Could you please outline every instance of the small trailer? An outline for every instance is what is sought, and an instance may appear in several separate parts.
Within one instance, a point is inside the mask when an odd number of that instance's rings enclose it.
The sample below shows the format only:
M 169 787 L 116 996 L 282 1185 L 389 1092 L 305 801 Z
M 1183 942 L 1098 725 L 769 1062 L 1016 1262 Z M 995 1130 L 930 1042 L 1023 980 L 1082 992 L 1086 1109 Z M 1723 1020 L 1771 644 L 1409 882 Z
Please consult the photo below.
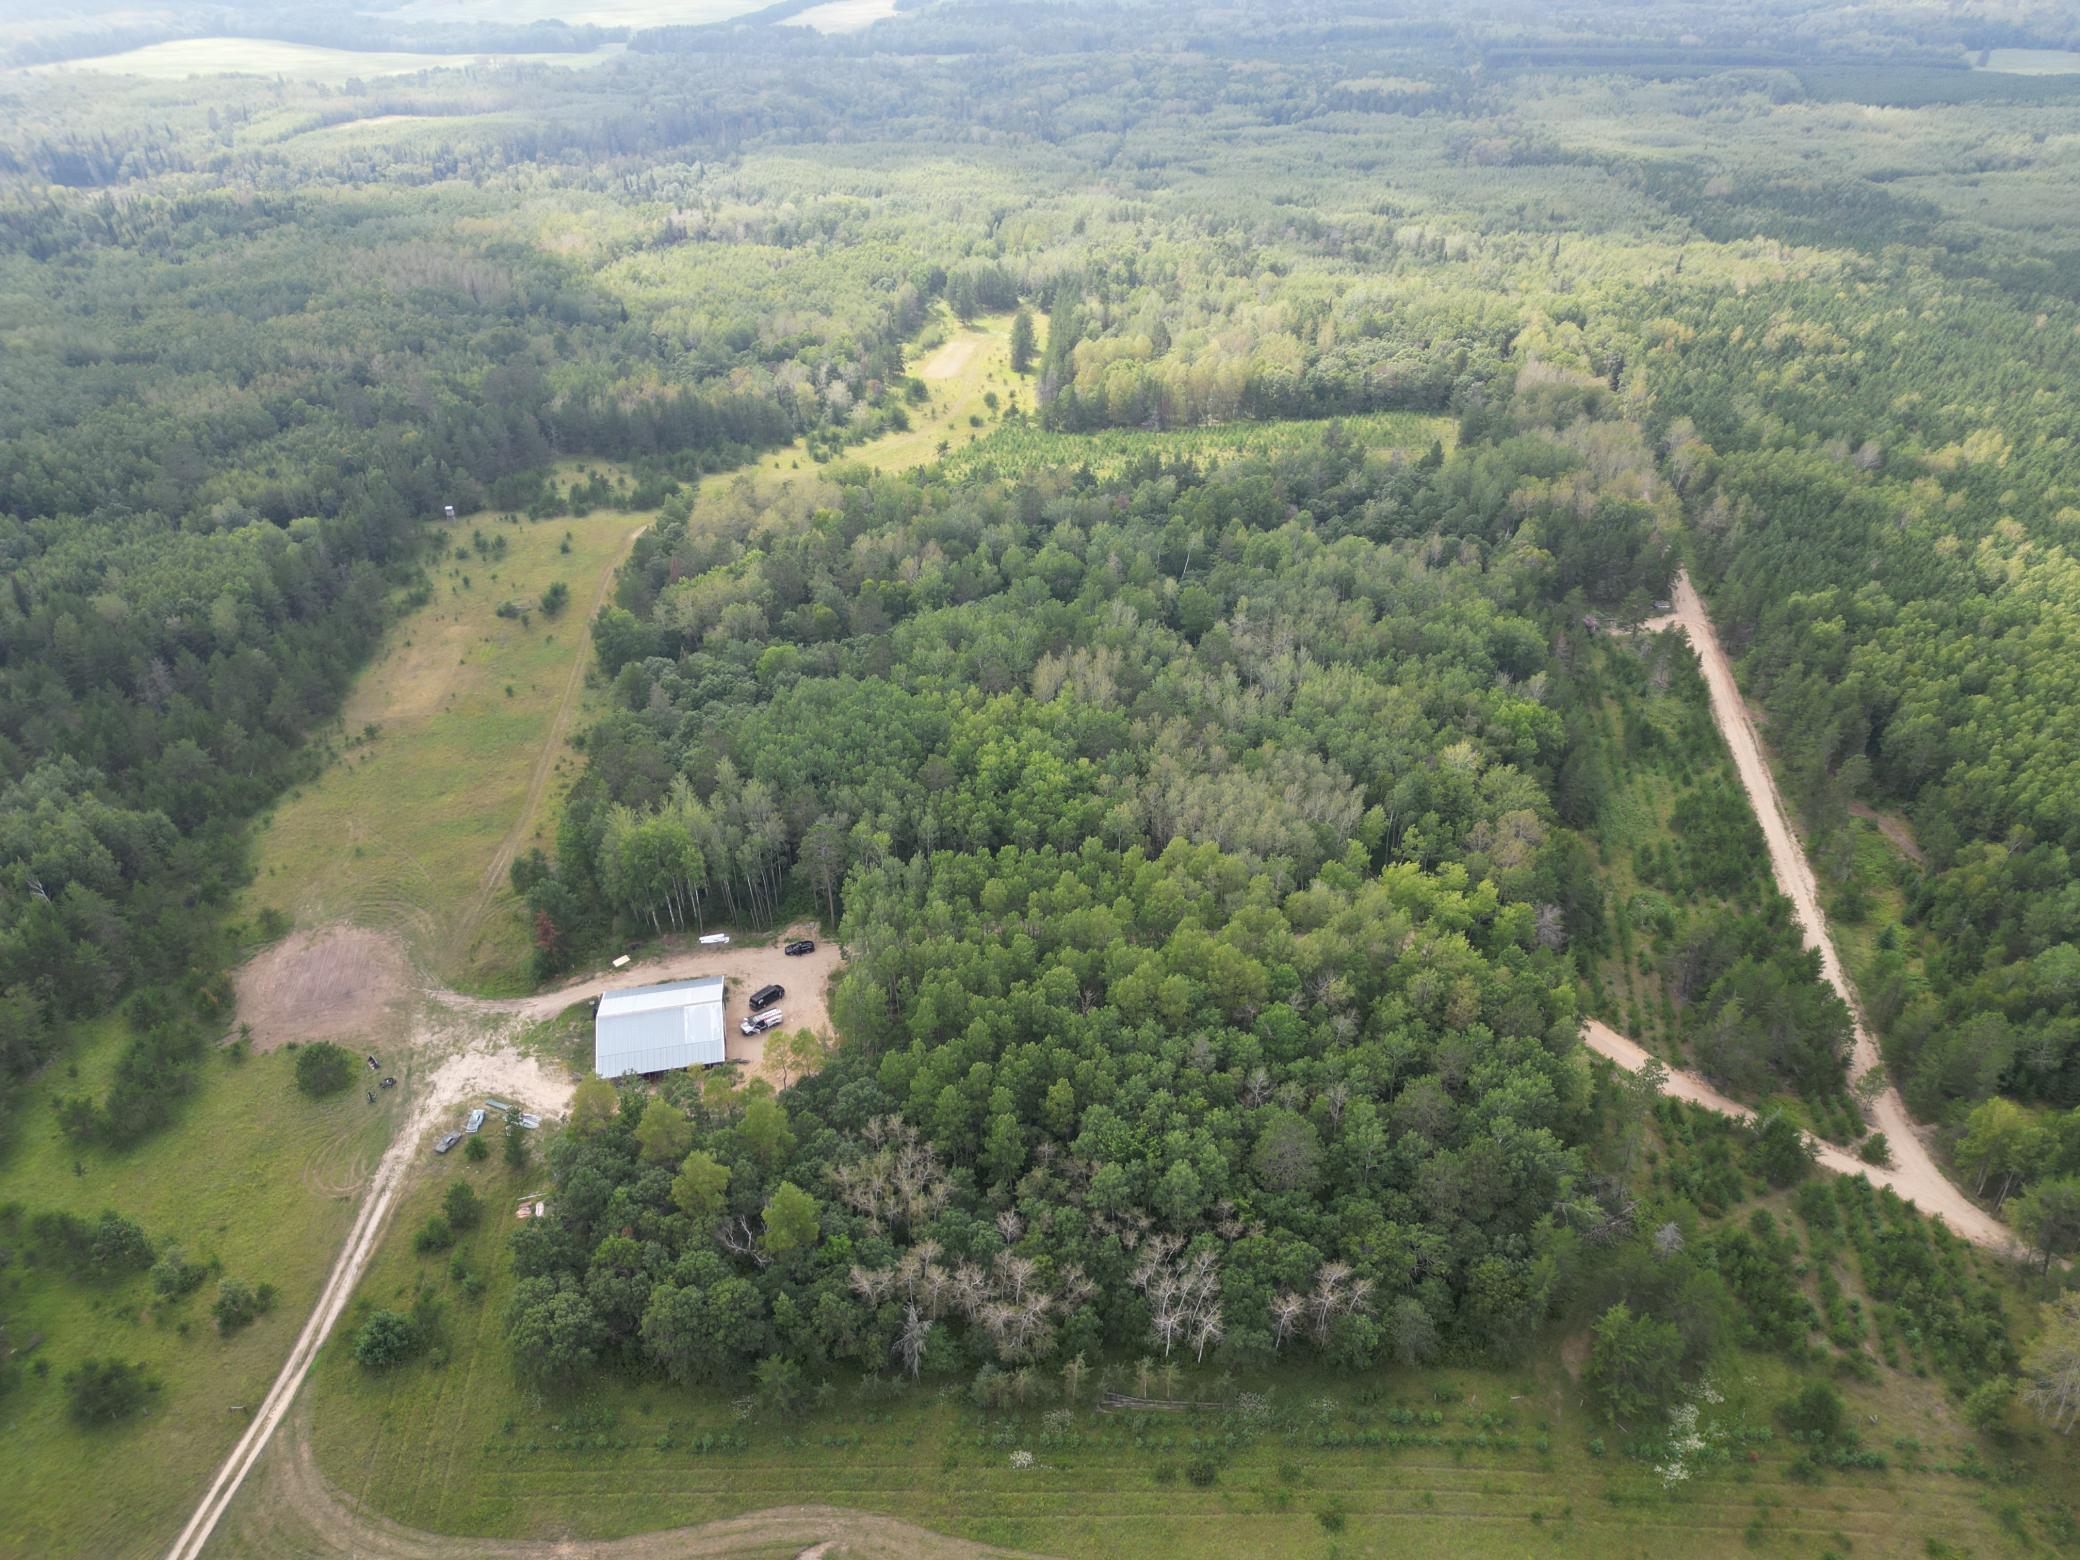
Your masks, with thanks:
M 698 942 L 702 946 L 709 947 L 726 946 L 731 942 L 728 933 L 716 933 L 699 936 Z

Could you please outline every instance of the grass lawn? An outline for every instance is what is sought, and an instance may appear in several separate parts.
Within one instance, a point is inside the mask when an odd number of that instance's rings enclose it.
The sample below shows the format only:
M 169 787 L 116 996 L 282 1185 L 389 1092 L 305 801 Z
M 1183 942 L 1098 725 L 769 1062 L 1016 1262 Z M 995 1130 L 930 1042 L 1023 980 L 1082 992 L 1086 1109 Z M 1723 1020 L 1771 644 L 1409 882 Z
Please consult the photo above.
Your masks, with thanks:
M 837 1374 L 822 1406 L 791 1422 L 738 1414 L 730 1394 L 604 1377 L 575 1397 L 541 1392 L 514 1376 L 499 1322 L 509 1288 L 505 1251 L 514 1194 L 547 1185 L 546 1175 L 459 1161 L 442 1162 L 405 1202 L 345 1321 L 313 1372 L 306 1417 L 322 1473 L 373 1512 L 416 1530 L 501 1537 L 613 1538 L 811 1500 L 877 1512 L 985 1543 L 1077 1556 L 1126 1553 L 1518 1555 L 1538 1551 L 1645 1555 L 1678 1541 L 1688 1553 L 1908 1553 L 1930 1537 L 1976 1554 L 2003 1551 L 2002 1490 L 1975 1476 L 1971 1440 L 1932 1384 L 1893 1374 L 1845 1389 L 1859 1424 L 1873 1411 L 1887 1427 L 1866 1436 L 1893 1464 L 1886 1472 L 1827 1473 L 1817 1486 L 1788 1478 L 1796 1447 L 1762 1438 L 1676 1485 L 1620 1450 L 1626 1437 L 1595 1419 L 1552 1346 L 1521 1370 L 1377 1371 L 1358 1378 L 1313 1369 L 1245 1382 L 1268 1396 L 1268 1416 L 1101 1414 L 1087 1401 L 1064 1419 L 1051 1375 L 1025 1406 L 983 1413 L 950 1381 L 883 1396 Z M 446 1336 L 440 1358 L 373 1375 L 353 1362 L 348 1344 L 361 1306 L 408 1308 L 423 1285 L 443 1297 Z M 1718 1371 L 1706 1424 L 1760 1430 L 1802 1379 L 1778 1358 L 1737 1353 Z M 448 1254 L 415 1255 L 409 1238 L 457 1176 L 474 1182 L 490 1204 L 485 1225 Z M 298 1520 L 249 1488 L 227 1519 L 228 1553 L 293 1553 Z M 1211 1371 L 1182 1373 L 1178 1396 L 1212 1395 Z M 1196 1485 L 1191 1466 L 1211 1463 L 1213 1483 Z M 456 1271 L 483 1283 L 473 1299 Z M 1036 1466 L 1012 1467 L 1022 1449 Z
M 190 1262 L 220 1261 L 222 1274 L 279 1288 L 276 1308 L 243 1331 L 221 1339 L 210 1315 L 218 1274 L 181 1299 L 159 1306 L 143 1275 L 103 1288 L 16 1263 L 0 1268 L 0 1309 L 16 1342 L 43 1335 L 16 1387 L 0 1403 L 0 1555 L 147 1555 L 165 1549 L 247 1421 L 234 1405 L 258 1405 L 307 1316 L 356 1210 L 359 1178 L 372 1165 L 395 1128 L 398 1089 L 367 1105 L 361 1079 L 330 1101 L 312 1102 L 294 1088 L 289 1050 L 234 1063 L 226 1053 L 205 1059 L 203 1080 L 174 1125 L 130 1152 L 77 1151 L 59 1134 L 49 1102 L 53 1094 L 104 1089 L 125 1034 L 120 1021 L 108 1020 L 82 1035 L 70 1054 L 79 1078 L 59 1067 L 32 1086 L 20 1112 L 21 1134 L 4 1165 L 4 1200 L 28 1213 L 62 1209 L 89 1218 L 110 1207 L 139 1223 L 155 1243 L 176 1242 Z M 84 1431 L 66 1417 L 61 1376 L 89 1355 L 143 1362 L 164 1385 L 141 1418 L 113 1427 Z
M 316 781 L 287 795 L 256 832 L 256 874 L 243 910 L 274 906 L 306 926 L 342 920 L 398 931 L 421 961 L 447 981 L 494 992 L 524 989 L 529 943 L 504 873 L 511 855 L 553 832 L 554 803 L 577 766 L 566 740 L 579 726 L 592 611 L 633 538 L 653 517 L 599 509 L 588 517 L 506 523 L 484 513 L 445 524 L 446 556 L 433 568 L 431 600 L 391 631 L 375 663 L 357 681 L 336 731 L 340 754 Z M 568 584 L 570 602 L 554 620 L 542 617 L 538 598 L 557 580 Z M 504 557 L 455 556 L 478 536 L 506 541 Z M 508 601 L 531 611 L 526 619 L 496 615 Z

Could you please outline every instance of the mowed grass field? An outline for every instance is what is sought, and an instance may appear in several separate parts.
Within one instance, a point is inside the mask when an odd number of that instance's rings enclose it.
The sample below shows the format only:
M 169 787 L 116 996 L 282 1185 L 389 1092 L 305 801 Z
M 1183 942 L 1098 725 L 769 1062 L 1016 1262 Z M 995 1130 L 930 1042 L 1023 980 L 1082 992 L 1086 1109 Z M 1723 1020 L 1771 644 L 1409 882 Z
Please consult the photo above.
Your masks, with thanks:
M 274 906 L 307 927 L 344 920 L 400 933 L 420 961 L 446 981 L 495 992 L 523 989 L 529 945 L 502 864 L 553 824 L 554 803 L 576 766 L 567 739 L 581 724 L 591 618 L 621 559 L 652 516 L 597 509 L 588 517 L 506 523 L 491 513 L 467 516 L 442 526 L 445 555 L 431 570 L 432 599 L 391 630 L 377 660 L 357 681 L 335 735 L 341 755 L 312 783 L 288 795 L 256 832 L 256 874 L 244 909 Z M 553 620 L 538 609 L 543 591 L 559 580 L 569 586 L 569 603 Z M 473 549 L 477 535 L 506 542 L 504 556 L 486 559 Z M 497 615 L 507 601 L 526 610 L 526 619 Z M 566 464 L 557 475 L 566 486 L 579 467 Z
M 238 1405 L 257 1406 L 306 1319 L 355 1213 L 360 1184 L 396 1128 L 403 1088 L 381 1093 L 371 1107 L 360 1081 L 327 1102 L 309 1101 L 294 1085 L 290 1050 L 234 1062 L 227 1052 L 204 1059 L 204 1077 L 172 1126 L 130 1152 L 78 1151 L 58 1132 L 50 1101 L 56 1095 L 105 1089 L 125 1034 L 119 1019 L 86 1031 L 70 1055 L 77 1078 L 60 1066 L 31 1086 L 20 1110 L 20 1139 L 8 1157 L 0 1200 L 32 1213 L 61 1209 L 91 1219 L 110 1207 L 135 1220 L 157 1245 L 173 1239 L 190 1262 L 221 1262 L 221 1274 L 279 1287 L 274 1311 L 225 1339 L 209 1315 L 219 1275 L 172 1303 L 158 1302 L 143 1274 L 103 1287 L 16 1265 L 0 1270 L 0 1306 L 17 1346 L 41 1334 L 14 1390 L 0 1395 L 0 1555 L 148 1555 L 163 1552 L 247 1422 Z M 90 1355 L 142 1362 L 164 1385 L 141 1418 L 112 1427 L 83 1431 L 65 1415 L 62 1374 Z M 368 1039 L 408 1084 L 410 1066 L 380 1035 Z
M 347 1543 L 355 1517 L 299 1484 L 295 1501 L 280 1498 L 299 1433 L 309 1434 L 321 1474 L 370 1513 L 429 1534 L 610 1539 L 809 1501 L 861 1509 L 983 1543 L 1055 1554 L 1410 1555 L 1691 1554 L 1920 1554 L 1927 1539 L 1973 1554 L 2007 1553 L 1998 1489 L 1957 1471 L 1971 1433 L 1926 1411 L 1936 1392 L 1892 1379 L 1845 1389 L 1853 1407 L 1923 1446 L 1921 1470 L 1830 1474 L 1816 1487 L 1786 1477 L 1797 1447 L 1769 1440 L 1677 1485 L 1618 1451 L 1625 1436 L 1594 1419 L 1554 1349 L 1519 1371 L 1295 1371 L 1242 1383 L 1267 1395 L 1274 1417 L 1252 1431 L 1221 1415 L 1110 1415 L 1086 1399 L 1065 1425 L 1044 1417 L 1062 1405 L 1051 1376 L 1023 1408 L 981 1412 L 952 1380 L 879 1395 L 845 1372 L 833 1377 L 827 1403 L 791 1421 L 739 1415 L 728 1393 L 603 1377 L 576 1397 L 540 1391 L 515 1377 L 500 1321 L 510 1286 L 505 1250 L 515 1195 L 548 1185 L 545 1174 L 453 1159 L 414 1190 L 355 1302 L 407 1309 L 424 1286 L 443 1298 L 444 1357 L 373 1375 L 351 1360 L 352 1311 L 314 1370 L 301 1427 L 281 1438 L 219 1535 L 225 1554 L 304 1554 Z M 1736 1354 L 1717 1373 L 1712 1423 L 1762 1428 L 1800 1379 L 1778 1359 Z M 489 1200 L 485 1225 L 448 1254 L 415 1256 L 407 1239 L 458 1176 Z M 1179 1396 L 1211 1396 L 1216 1378 L 1184 1371 Z M 1216 1466 L 1213 1485 L 1198 1488 L 1183 1471 L 1201 1457 Z M 485 1285 L 474 1299 L 454 1275 L 458 1265 Z M 1013 1468 L 1016 1450 L 1031 1451 L 1035 1467 Z

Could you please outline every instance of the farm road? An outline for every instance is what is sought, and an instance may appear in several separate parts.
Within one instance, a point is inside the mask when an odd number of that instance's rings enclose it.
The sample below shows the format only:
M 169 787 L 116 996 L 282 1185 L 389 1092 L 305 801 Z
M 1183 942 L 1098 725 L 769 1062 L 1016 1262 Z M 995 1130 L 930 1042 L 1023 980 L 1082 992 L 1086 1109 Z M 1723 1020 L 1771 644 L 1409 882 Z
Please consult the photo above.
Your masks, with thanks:
M 387 1218 L 429 1131 L 463 1101 L 491 1094 L 554 1117 L 567 1107 L 574 1085 L 562 1071 L 511 1048 L 518 1031 L 602 990 L 715 972 L 732 980 L 730 1056 L 764 1073 L 764 1037 L 740 1038 L 733 1028 L 749 990 L 773 980 L 788 985 L 789 1028 L 808 1026 L 829 1033 L 825 993 L 843 958 L 836 943 L 820 942 L 814 954 L 789 959 L 776 947 L 695 948 L 521 999 L 482 999 L 437 989 L 422 992 L 413 1023 L 412 1050 L 424 1055 L 448 1054 L 435 1066 L 405 1126 L 380 1160 L 344 1247 L 275 1382 L 168 1554 L 171 1560 L 190 1560 L 200 1554 L 286 1414 L 377 1248 Z M 400 994 L 365 976 L 371 961 L 368 940 L 379 935 L 341 926 L 316 935 L 291 938 L 256 959 L 240 977 L 258 990 L 295 992 L 297 1000 L 283 1001 L 284 1019 L 326 1029 L 325 997 L 361 1005 L 399 1000 Z M 330 968 L 340 957 L 353 960 L 356 978 L 341 981 Z

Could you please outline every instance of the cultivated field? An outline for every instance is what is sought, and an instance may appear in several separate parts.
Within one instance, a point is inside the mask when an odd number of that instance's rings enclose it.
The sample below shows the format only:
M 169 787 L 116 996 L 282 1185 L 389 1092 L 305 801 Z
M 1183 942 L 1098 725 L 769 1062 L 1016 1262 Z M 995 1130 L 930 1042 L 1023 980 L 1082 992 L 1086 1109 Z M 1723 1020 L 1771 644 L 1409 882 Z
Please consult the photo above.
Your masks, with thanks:
M 68 61 L 39 69 L 50 71 L 91 71 L 169 81 L 208 75 L 251 74 L 327 82 L 496 64 L 539 64 L 583 68 L 599 65 L 621 51 L 617 44 L 586 53 L 503 54 L 489 53 L 438 54 L 341 50 L 265 39 L 216 37 L 170 41 L 115 54 Z
M 792 1422 L 740 1416 L 728 1394 L 603 1377 L 577 1397 L 540 1392 L 513 1375 L 500 1320 L 510 1282 L 504 1250 L 514 1198 L 543 1178 L 444 1162 L 400 1210 L 394 1231 L 407 1232 L 433 1211 L 452 1176 L 476 1180 L 497 1215 L 458 1249 L 461 1269 L 487 1282 L 476 1299 L 452 1276 L 457 1256 L 419 1257 L 393 1232 L 355 1302 L 398 1306 L 429 1285 L 446 1303 L 446 1360 L 377 1376 L 359 1368 L 337 1338 L 316 1368 L 304 1417 L 273 1448 L 220 1536 L 227 1554 L 335 1551 L 366 1524 L 497 1539 L 608 1539 L 811 1502 L 890 1516 L 991 1546 L 1074 1556 L 1128 1553 L 1516 1555 L 1548 1549 L 1587 1554 L 1645 1554 L 1679 1540 L 1688 1553 L 1903 1553 L 1930 1538 L 1985 1553 L 2003 1548 L 1984 1485 L 1968 1476 L 1970 1431 L 1889 1383 L 1847 1389 L 1853 1404 L 1925 1449 L 1926 1471 L 1831 1475 L 1818 1490 L 1785 1482 L 1795 1448 L 1773 1440 L 1677 1487 L 1615 1451 L 1622 1437 L 1592 1418 L 1559 1350 L 1518 1371 L 1372 1372 L 1360 1383 L 1301 1371 L 1250 1382 L 1267 1400 L 1263 1416 L 1102 1414 L 1088 1398 L 1062 1422 L 1051 1377 L 1025 1407 L 981 1412 L 952 1381 L 890 1395 L 835 1378 L 827 1405 Z M 1718 1373 L 1714 1424 L 1759 1429 L 1796 1381 L 1781 1360 L 1740 1354 Z M 1214 1374 L 1184 1372 L 1176 1395 L 1210 1395 Z M 1212 1486 L 1196 1487 L 1181 1470 L 1202 1457 L 1218 1467 Z M 620 1553 L 695 1553 L 665 1539 Z M 315 1449 L 315 1467 L 298 1465 L 302 1438 Z M 1013 1467 L 1017 1450 L 1033 1453 L 1033 1468 Z M 371 1542 L 370 1552 L 418 1552 Z
M 357 682 L 334 738 L 343 750 L 318 779 L 287 797 L 258 832 L 249 907 L 274 906 L 307 927 L 343 920 L 397 932 L 415 957 L 448 983 L 515 991 L 523 985 L 528 945 L 504 876 L 514 853 L 531 845 L 553 815 L 552 798 L 568 769 L 567 737 L 578 727 L 592 613 L 648 515 L 602 509 L 585 518 L 506 524 L 485 513 L 446 525 L 447 557 L 434 570 L 432 599 L 392 630 L 377 661 Z M 558 580 L 570 587 L 569 603 L 554 620 L 542 617 L 538 598 Z M 472 548 L 477 535 L 507 543 L 505 556 L 486 560 Z M 525 618 L 496 615 L 507 601 L 528 610 Z

